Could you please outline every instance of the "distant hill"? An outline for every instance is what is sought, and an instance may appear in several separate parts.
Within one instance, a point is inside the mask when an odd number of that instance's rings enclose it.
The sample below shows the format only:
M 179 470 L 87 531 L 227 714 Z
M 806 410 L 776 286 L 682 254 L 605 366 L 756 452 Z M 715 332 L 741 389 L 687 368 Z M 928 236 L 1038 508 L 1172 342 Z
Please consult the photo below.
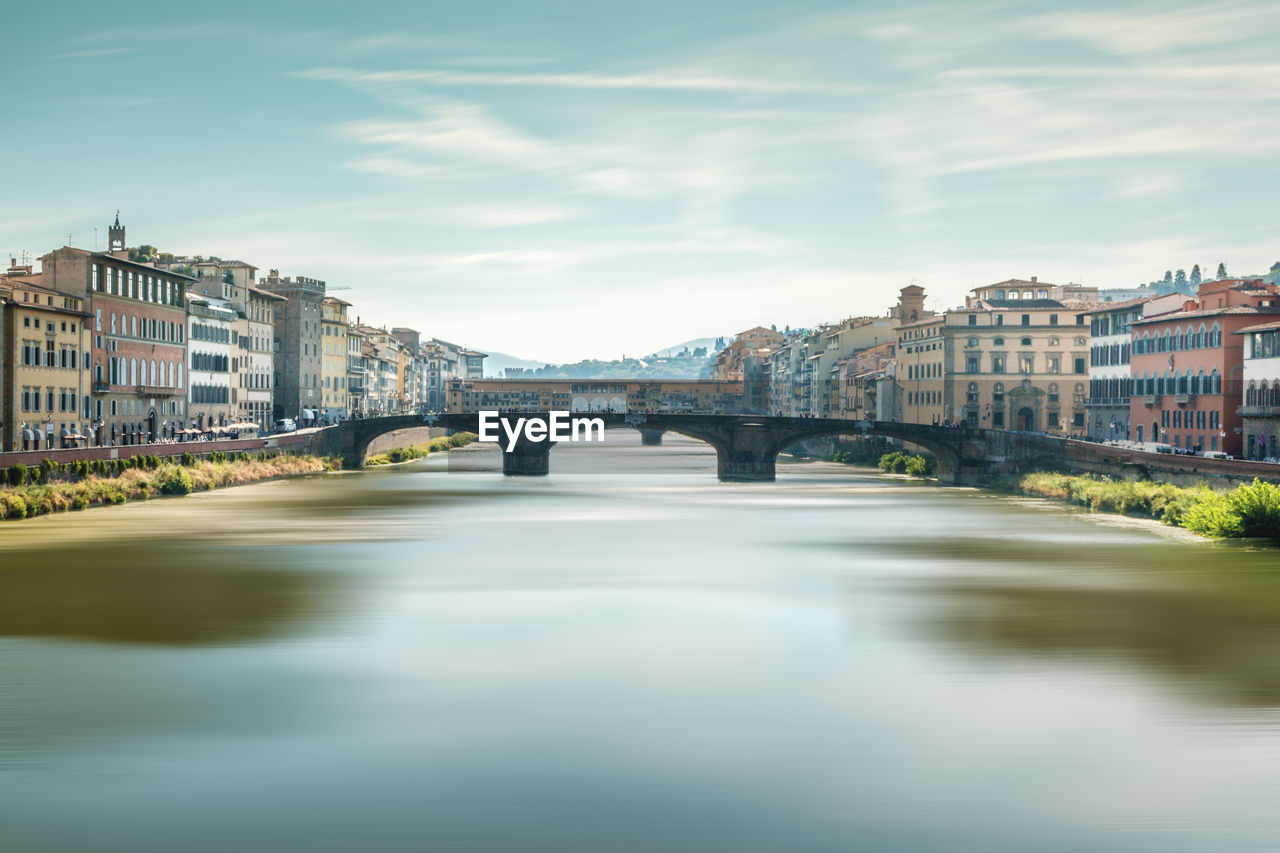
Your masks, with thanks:
M 524 378 L 642 378 L 691 379 L 706 378 L 714 361 L 715 348 L 718 338 L 695 338 L 639 358 L 630 357 L 607 360 L 587 359 L 575 363 L 557 364 L 515 357 L 505 353 L 480 349 L 489 354 L 483 365 L 486 377 L 505 378 L 506 368 L 521 368 L 525 370 Z M 724 336 L 723 341 L 732 340 L 731 336 Z M 693 355 L 699 350 L 704 350 L 704 354 Z
M 677 355 L 687 348 L 691 352 L 699 348 L 706 348 L 709 355 L 717 351 L 716 346 L 717 338 L 706 337 L 694 339 L 654 352 L 650 356 L 659 358 Z M 724 336 L 722 340 L 726 341 L 732 340 L 732 336 Z
M 529 369 L 536 369 L 545 366 L 548 362 L 520 358 L 504 353 L 482 349 L 481 352 L 486 352 L 487 356 L 484 362 L 484 372 L 487 377 L 502 378 L 505 374 L 505 370 L 509 367 Z

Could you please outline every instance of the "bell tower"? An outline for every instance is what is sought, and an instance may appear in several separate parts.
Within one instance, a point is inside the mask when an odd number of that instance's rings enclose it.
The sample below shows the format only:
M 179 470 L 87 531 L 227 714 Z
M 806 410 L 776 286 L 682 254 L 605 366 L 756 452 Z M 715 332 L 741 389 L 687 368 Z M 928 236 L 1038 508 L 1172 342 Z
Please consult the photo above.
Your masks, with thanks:
M 108 252 L 124 251 L 126 245 L 125 236 L 125 227 L 119 222 L 119 211 L 117 210 L 114 224 L 108 228 Z

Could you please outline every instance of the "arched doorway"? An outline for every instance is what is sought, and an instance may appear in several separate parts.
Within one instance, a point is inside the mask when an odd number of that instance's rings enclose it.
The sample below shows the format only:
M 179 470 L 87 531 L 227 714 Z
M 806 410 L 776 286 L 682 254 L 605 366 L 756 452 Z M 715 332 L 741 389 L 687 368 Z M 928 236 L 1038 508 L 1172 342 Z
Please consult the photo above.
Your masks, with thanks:
M 154 442 L 158 439 L 157 428 L 157 415 L 153 408 L 150 413 L 147 420 L 147 426 L 148 432 L 147 441 Z
M 1034 411 L 1029 407 L 1024 407 L 1018 410 L 1017 417 L 1017 429 L 1020 431 L 1034 431 Z
M 1160 428 L 1159 421 L 1153 420 L 1151 431 L 1151 442 L 1158 442 L 1160 435 Z

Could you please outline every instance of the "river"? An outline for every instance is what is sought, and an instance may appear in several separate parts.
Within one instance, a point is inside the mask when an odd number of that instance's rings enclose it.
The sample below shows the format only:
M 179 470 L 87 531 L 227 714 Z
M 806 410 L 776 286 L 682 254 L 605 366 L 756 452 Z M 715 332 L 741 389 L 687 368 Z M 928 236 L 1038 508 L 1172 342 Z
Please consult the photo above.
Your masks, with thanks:
M 0 848 L 16 851 L 866 851 L 1275 851 L 1280 835 L 1280 561 L 1274 550 L 1200 542 L 1176 530 L 1057 505 L 897 479 L 823 462 L 780 463 L 776 484 L 718 484 L 707 447 L 669 434 L 663 447 L 642 447 L 634 433 L 611 432 L 607 444 L 556 447 L 548 478 L 502 478 L 493 449 L 476 447 L 388 469 L 311 477 L 0 525 Z

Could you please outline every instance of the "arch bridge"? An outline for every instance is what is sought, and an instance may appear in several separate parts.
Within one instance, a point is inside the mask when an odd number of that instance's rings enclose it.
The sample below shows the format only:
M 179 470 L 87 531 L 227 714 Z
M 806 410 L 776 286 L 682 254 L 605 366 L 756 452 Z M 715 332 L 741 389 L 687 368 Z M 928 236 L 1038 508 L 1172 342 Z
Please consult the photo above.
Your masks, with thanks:
M 604 413 L 572 413 L 573 418 L 599 418 L 607 429 L 640 429 L 646 444 L 658 443 L 666 430 L 706 442 L 716 451 L 719 480 L 728 481 L 769 481 L 775 479 L 776 456 L 788 446 L 810 439 L 839 435 L 890 437 L 925 449 L 937 456 L 939 481 L 956 484 L 972 483 L 984 474 L 1022 471 L 1051 466 L 1063 456 L 1065 441 L 1054 437 L 995 430 L 944 427 L 895 422 L 743 415 Z M 350 420 L 318 432 L 313 444 L 316 453 L 342 456 L 346 467 L 362 467 L 371 440 L 386 433 L 427 426 L 479 433 L 479 412 L 406 415 Z M 551 441 L 530 442 L 521 437 L 513 448 L 507 451 L 505 435 L 502 444 L 504 474 L 533 475 L 549 473 Z M 503 418 L 549 421 L 548 412 L 504 413 Z

